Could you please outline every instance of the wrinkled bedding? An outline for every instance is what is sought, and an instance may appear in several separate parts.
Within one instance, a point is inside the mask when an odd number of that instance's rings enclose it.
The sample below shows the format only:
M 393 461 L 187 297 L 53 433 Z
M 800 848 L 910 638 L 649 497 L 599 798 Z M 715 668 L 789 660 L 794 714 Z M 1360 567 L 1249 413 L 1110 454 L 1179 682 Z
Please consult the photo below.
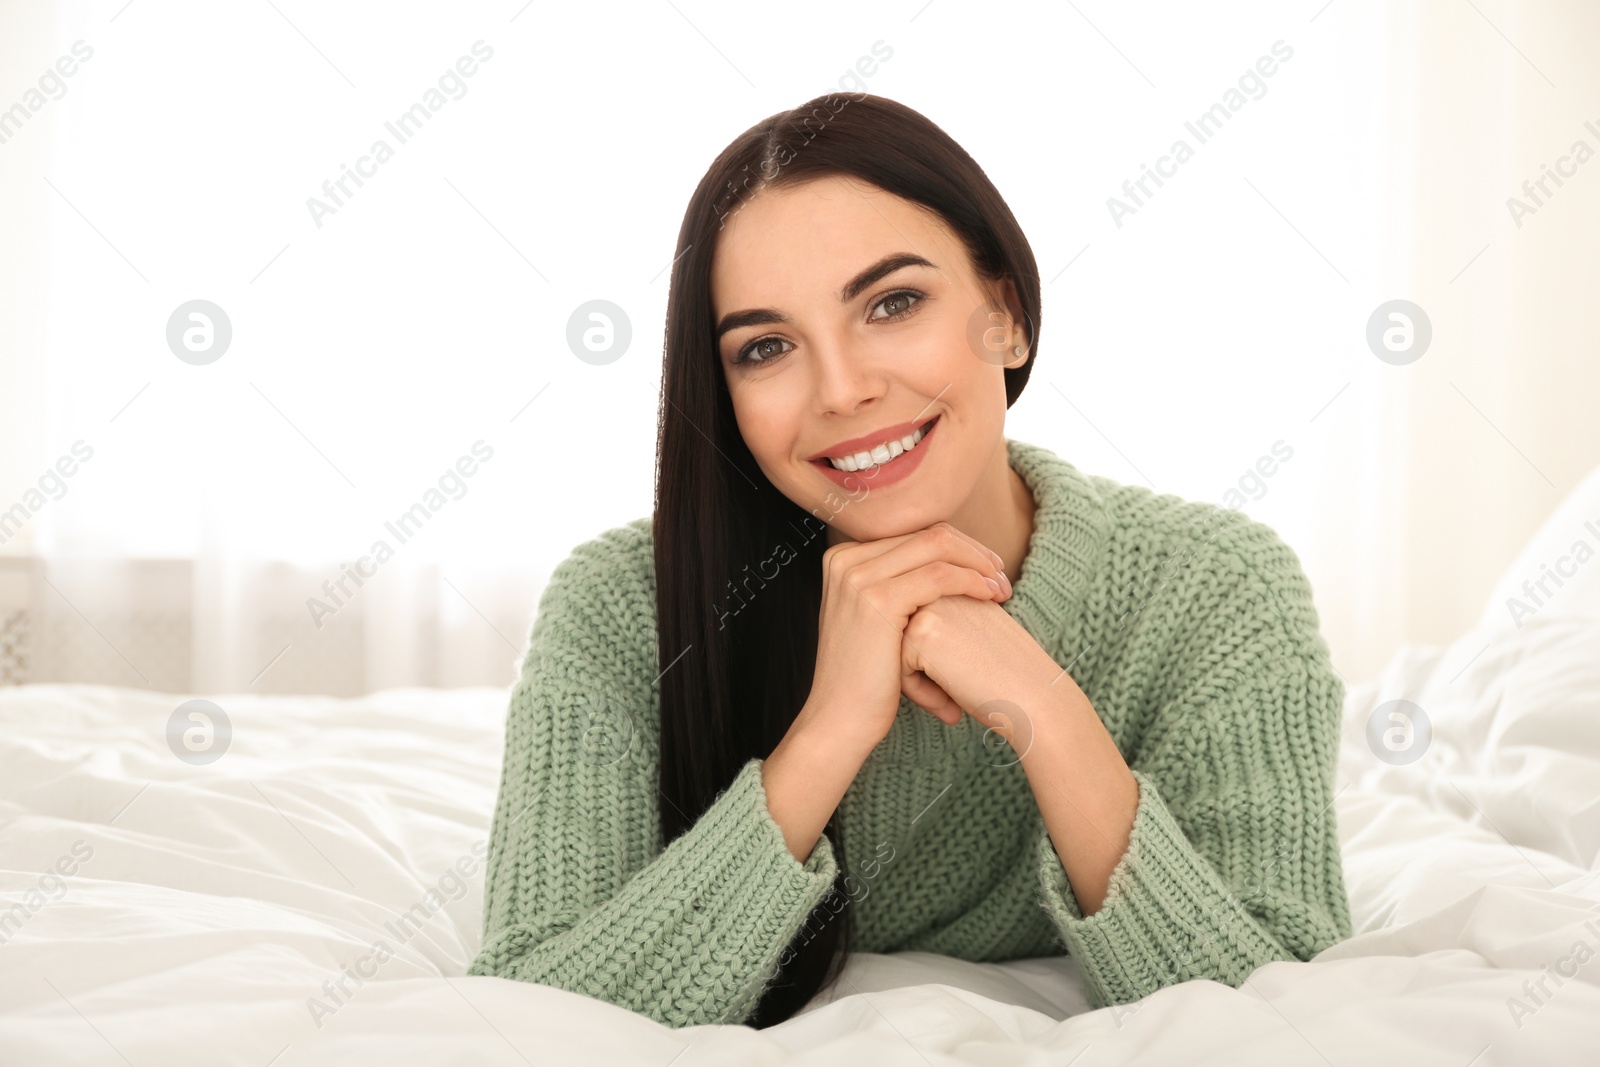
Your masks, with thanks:
M 99 686 L 38 685 L 0 690 L 0 1062 L 287 1065 L 311 1063 L 462 1064 L 985 1064 L 1231 1063 L 1592 1064 L 1600 1061 L 1600 653 L 1600 619 L 1541 615 L 1518 627 L 1486 622 L 1448 648 L 1404 647 L 1381 676 L 1348 691 L 1336 801 L 1355 936 L 1307 962 L 1267 964 L 1237 990 L 1204 980 L 1167 988 L 1135 1004 L 1091 1012 L 1069 956 L 981 965 L 923 953 L 863 954 L 800 1015 L 770 1030 L 709 1026 L 675 1031 L 615 1006 L 557 989 L 464 974 L 478 942 L 486 829 L 497 789 L 505 690 L 390 690 L 355 699 L 212 695 L 229 726 L 173 714 L 190 697 Z M 1368 732 L 1375 709 L 1386 731 L 1395 699 L 1423 708 L 1430 727 L 1421 756 L 1407 763 Z

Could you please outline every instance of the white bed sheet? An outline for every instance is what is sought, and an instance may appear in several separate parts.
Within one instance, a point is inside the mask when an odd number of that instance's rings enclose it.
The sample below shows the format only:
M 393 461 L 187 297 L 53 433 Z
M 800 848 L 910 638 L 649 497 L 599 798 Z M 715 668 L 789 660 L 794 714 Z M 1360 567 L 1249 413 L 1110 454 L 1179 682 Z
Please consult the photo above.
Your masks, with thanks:
M 183 696 L 92 686 L 27 686 L 0 693 L 0 1063 L 267 1064 L 774 1064 L 1225 1063 L 1592 1064 L 1600 1062 L 1600 957 L 1600 927 L 1600 619 L 1536 616 L 1520 628 L 1480 627 L 1447 649 L 1404 648 L 1382 676 L 1349 691 L 1336 803 L 1356 935 L 1307 963 L 1270 963 L 1238 990 L 1213 982 L 1185 982 L 1129 1006 L 1090 1012 L 1070 957 L 980 965 L 922 953 L 856 956 L 841 982 L 784 1025 L 760 1032 L 742 1027 L 668 1028 L 604 1002 L 547 987 L 464 975 L 479 940 L 483 843 L 498 781 L 504 690 L 393 690 L 355 699 L 218 696 L 234 727 L 226 755 L 205 767 L 181 763 L 166 746 L 166 721 Z M 1364 729 L 1375 705 L 1400 696 L 1424 706 L 1434 729 L 1427 756 L 1402 767 L 1375 758 Z M 343 997 L 323 989 L 383 938 L 400 949 Z M 418 930 L 387 927 L 432 890 L 441 906 Z M 44 876 L 79 843 L 93 853 L 57 884 Z M 1533 998 L 1523 984 L 1544 978 L 1546 995 Z M 1564 959 L 1572 977 L 1548 977 Z

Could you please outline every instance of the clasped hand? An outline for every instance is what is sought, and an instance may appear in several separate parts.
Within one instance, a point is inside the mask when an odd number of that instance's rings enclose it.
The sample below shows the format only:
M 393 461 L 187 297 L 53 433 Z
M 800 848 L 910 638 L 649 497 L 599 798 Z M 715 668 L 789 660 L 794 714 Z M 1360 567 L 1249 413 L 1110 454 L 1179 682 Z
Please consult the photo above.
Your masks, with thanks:
M 1014 723 L 1009 719 L 1034 701 L 1028 698 L 1057 681 L 1075 686 L 1033 636 L 996 601 L 951 594 L 924 605 L 911 616 L 902 640 L 902 690 L 909 699 L 947 724 L 956 725 L 965 711 L 985 727 L 1009 738 Z

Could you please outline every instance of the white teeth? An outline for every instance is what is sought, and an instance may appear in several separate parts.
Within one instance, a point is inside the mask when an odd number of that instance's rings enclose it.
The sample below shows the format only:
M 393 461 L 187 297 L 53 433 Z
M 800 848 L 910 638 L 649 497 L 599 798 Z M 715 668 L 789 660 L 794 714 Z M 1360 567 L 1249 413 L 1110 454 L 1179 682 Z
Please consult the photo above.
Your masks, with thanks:
M 897 440 L 892 440 L 876 446 L 871 451 L 864 451 L 829 461 L 834 468 L 842 471 L 853 472 L 885 464 L 916 447 L 925 435 L 922 428 L 918 427 L 910 434 Z

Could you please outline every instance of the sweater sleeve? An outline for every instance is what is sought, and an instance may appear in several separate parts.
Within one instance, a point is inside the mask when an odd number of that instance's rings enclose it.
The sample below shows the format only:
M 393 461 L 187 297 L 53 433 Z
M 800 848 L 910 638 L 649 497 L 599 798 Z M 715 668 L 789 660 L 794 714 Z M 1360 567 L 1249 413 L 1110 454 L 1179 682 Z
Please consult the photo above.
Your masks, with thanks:
M 1036 836 L 1040 901 L 1084 976 L 1087 996 L 1094 1007 L 1127 1003 L 1187 979 L 1210 979 L 1237 988 L 1257 968 L 1271 961 L 1306 960 L 1352 933 L 1332 800 L 1343 689 L 1317 630 L 1308 584 L 1288 548 L 1272 538 L 1267 576 L 1246 577 L 1199 617 L 1217 620 L 1200 645 L 1187 644 L 1173 696 L 1159 707 L 1150 731 L 1156 739 L 1129 763 L 1140 792 L 1128 847 L 1112 873 L 1102 906 L 1085 918 L 1047 829 Z
M 559 567 L 541 600 L 520 679 L 512 689 L 505 754 L 487 867 L 483 947 L 468 972 L 548 985 L 610 1002 L 672 1026 L 743 1022 L 754 1009 L 790 942 L 833 885 L 837 870 L 830 841 L 822 836 L 804 865 L 794 858 L 768 808 L 758 759 L 750 759 L 695 823 L 664 849 L 659 847 L 654 729 L 646 720 L 655 655 L 639 638 L 649 627 L 643 590 L 617 590 L 617 561 L 600 558 L 592 541 Z M 610 722 L 597 722 L 594 710 L 610 704 L 622 713 Z

